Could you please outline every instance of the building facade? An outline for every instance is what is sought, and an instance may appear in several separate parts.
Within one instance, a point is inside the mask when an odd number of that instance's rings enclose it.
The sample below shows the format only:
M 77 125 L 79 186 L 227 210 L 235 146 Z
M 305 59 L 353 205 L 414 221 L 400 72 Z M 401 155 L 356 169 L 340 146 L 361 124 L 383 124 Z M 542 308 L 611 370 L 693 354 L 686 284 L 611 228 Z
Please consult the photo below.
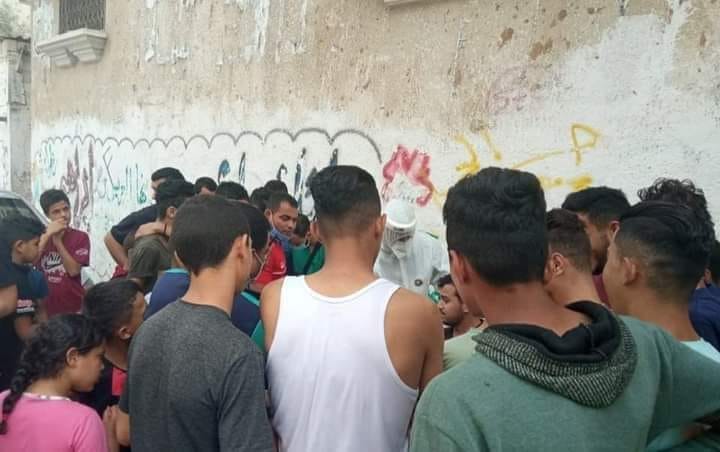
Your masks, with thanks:
M 100 239 L 123 215 L 149 203 L 149 174 L 160 166 L 178 166 L 190 180 L 200 176 L 239 181 L 251 189 L 274 177 L 286 181 L 306 211 L 313 210 L 306 183 L 315 171 L 332 164 L 359 164 L 373 173 L 384 198 L 403 197 L 414 203 L 426 230 L 442 231 L 441 208 L 447 189 L 460 178 L 488 166 L 518 167 L 538 175 L 546 188 L 549 205 L 558 205 L 567 193 L 593 184 L 621 187 L 631 196 L 658 176 L 691 177 L 708 193 L 713 213 L 720 216 L 720 164 L 716 157 L 720 140 L 720 3 L 712 0 L 652 0 L 544 1 L 436 0 L 401 2 L 386 0 L 26 0 L 33 4 L 32 113 L 32 194 L 36 200 L 44 188 L 59 187 L 70 193 L 77 226 L 89 230 L 94 240 L 93 258 L 101 273 L 111 268 Z

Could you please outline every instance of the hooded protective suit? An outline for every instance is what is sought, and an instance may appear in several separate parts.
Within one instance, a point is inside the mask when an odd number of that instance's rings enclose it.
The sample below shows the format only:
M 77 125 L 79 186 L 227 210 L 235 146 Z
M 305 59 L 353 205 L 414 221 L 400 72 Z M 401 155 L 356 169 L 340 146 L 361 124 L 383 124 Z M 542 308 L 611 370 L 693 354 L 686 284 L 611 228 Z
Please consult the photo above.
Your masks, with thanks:
M 406 202 L 399 200 L 391 200 L 386 207 L 387 223 L 380 252 L 374 268 L 378 275 L 416 293 L 427 296 L 429 286 L 441 276 L 449 272 L 449 265 L 447 253 L 441 242 L 427 233 L 421 232 L 416 232 L 416 218 L 414 208 Z

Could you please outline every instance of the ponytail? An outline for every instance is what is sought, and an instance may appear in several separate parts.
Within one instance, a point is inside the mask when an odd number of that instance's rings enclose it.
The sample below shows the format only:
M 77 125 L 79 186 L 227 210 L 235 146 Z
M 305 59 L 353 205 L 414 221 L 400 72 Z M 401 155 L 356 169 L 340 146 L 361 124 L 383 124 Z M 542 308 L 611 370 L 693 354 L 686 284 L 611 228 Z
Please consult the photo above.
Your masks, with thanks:
M 66 357 L 68 350 L 75 347 L 82 355 L 102 344 L 104 338 L 94 325 L 92 321 L 79 314 L 68 314 L 54 317 L 47 323 L 39 327 L 27 344 L 20 360 L 19 366 L 11 382 L 10 390 L 2 404 L 2 412 L 0 422 L 0 435 L 6 434 L 8 430 L 8 419 L 17 403 L 29 386 L 37 380 L 56 377 L 62 372 L 66 364 Z
M 22 395 L 32 382 L 33 378 L 29 369 L 21 366 L 16 372 L 12 380 L 9 393 L 3 401 L 2 406 L 2 417 L 0 421 L 0 435 L 3 435 L 7 433 L 7 419 L 15 407 L 16 404 Z

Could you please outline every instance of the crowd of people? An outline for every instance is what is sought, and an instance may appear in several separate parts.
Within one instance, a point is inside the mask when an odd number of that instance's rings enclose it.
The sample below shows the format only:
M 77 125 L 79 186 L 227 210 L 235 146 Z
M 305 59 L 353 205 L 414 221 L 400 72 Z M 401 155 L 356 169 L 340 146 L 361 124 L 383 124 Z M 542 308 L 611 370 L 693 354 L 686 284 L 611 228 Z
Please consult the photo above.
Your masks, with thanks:
M 384 451 L 391 452 L 720 450 L 720 249 L 704 193 L 689 180 L 662 179 L 638 192 L 640 201 L 632 206 L 622 190 L 595 186 L 569 195 L 562 206 L 548 211 L 541 183 L 532 173 L 490 167 L 459 181 L 448 193 L 443 210 L 447 245 L 418 227 L 414 206 L 399 199 L 382 203 L 374 177 L 357 166 L 331 166 L 309 179 L 314 215 L 304 216 L 284 183 L 275 179 L 250 193 L 240 183 L 202 177 L 193 184 L 176 168 L 161 168 L 151 175 L 154 203 L 125 217 L 105 235 L 104 244 L 117 265 L 111 280 L 83 287 L 83 268 L 91 265 L 89 234 L 72 227 L 70 199 L 61 190 L 49 189 L 38 199 L 49 224 L 18 214 L 0 219 L 0 451 Z

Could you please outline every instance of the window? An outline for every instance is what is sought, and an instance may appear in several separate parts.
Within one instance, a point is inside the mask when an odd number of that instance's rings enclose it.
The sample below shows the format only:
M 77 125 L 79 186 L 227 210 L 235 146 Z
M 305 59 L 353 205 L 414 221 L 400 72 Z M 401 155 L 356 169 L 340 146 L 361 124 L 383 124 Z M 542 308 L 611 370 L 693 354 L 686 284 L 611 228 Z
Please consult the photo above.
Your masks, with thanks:
M 95 30 L 103 30 L 105 19 L 105 0 L 60 0 L 59 5 L 59 32 L 60 34 L 74 30 L 85 28 Z
M 58 67 L 71 67 L 79 63 L 85 64 L 98 62 L 102 57 L 107 39 L 105 31 L 106 0 L 53 0 L 49 3 L 54 10 L 54 28 L 58 33 L 37 43 L 35 48 L 38 53 L 48 58 L 52 64 Z

